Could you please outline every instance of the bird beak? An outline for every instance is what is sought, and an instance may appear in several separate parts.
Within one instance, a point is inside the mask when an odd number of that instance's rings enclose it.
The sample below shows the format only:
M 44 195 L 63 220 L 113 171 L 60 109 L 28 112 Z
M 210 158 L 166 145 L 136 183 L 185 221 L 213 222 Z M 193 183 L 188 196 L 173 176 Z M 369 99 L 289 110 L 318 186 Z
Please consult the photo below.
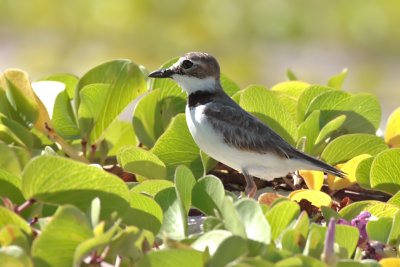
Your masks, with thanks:
M 176 72 L 171 68 L 167 68 L 169 69 L 163 69 L 154 71 L 149 74 L 149 77 L 154 78 L 170 78 Z

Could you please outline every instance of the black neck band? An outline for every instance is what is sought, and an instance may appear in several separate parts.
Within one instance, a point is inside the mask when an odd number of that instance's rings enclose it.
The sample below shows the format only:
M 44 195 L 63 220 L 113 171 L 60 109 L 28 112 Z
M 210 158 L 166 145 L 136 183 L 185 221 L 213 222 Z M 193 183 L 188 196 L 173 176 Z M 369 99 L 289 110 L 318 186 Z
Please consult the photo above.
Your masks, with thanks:
M 205 91 L 199 91 L 192 93 L 188 96 L 188 104 L 189 108 L 193 108 L 200 105 L 203 105 L 212 101 L 212 99 L 217 93 L 204 90 Z

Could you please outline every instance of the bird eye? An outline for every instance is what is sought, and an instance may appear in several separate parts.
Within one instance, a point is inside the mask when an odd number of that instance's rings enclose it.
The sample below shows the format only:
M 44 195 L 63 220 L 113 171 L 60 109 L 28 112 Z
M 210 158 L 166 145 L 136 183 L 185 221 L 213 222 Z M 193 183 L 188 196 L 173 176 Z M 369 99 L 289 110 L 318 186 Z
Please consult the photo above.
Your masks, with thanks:
M 189 60 L 185 60 L 182 62 L 182 66 L 184 69 L 188 69 L 192 67 L 193 66 L 193 62 Z

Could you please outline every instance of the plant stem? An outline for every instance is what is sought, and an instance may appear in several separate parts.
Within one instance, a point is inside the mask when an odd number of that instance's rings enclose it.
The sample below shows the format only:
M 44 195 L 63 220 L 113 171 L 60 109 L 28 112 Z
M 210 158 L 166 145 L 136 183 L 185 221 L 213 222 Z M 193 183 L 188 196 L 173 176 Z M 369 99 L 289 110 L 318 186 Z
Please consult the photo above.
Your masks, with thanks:
M 19 206 L 16 207 L 14 211 L 19 214 L 24 210 L 29 207 L 36 202 L 36 200 L 32 198 L 33 199 L 30 199 L 25 202 Z

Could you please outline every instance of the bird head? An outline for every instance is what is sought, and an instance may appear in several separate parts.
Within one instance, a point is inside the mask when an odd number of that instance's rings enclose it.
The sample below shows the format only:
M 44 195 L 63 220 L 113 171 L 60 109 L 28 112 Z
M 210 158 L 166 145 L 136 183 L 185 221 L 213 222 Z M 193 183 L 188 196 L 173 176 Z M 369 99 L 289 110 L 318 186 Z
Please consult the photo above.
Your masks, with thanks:
M 156 78 L 171 78 L 176 81 L 181 88 L 189 94 L 194 93 L 197 91 L 212 91 L 217 90 L 221 87 L 219 86 L 220 70 L 219 65 L 214 57 L 206 53 L 196 52 L 190 52 L 181 57 L 175 64 L 168 68 L 155 71 L 149 74 L 149 77 Z

